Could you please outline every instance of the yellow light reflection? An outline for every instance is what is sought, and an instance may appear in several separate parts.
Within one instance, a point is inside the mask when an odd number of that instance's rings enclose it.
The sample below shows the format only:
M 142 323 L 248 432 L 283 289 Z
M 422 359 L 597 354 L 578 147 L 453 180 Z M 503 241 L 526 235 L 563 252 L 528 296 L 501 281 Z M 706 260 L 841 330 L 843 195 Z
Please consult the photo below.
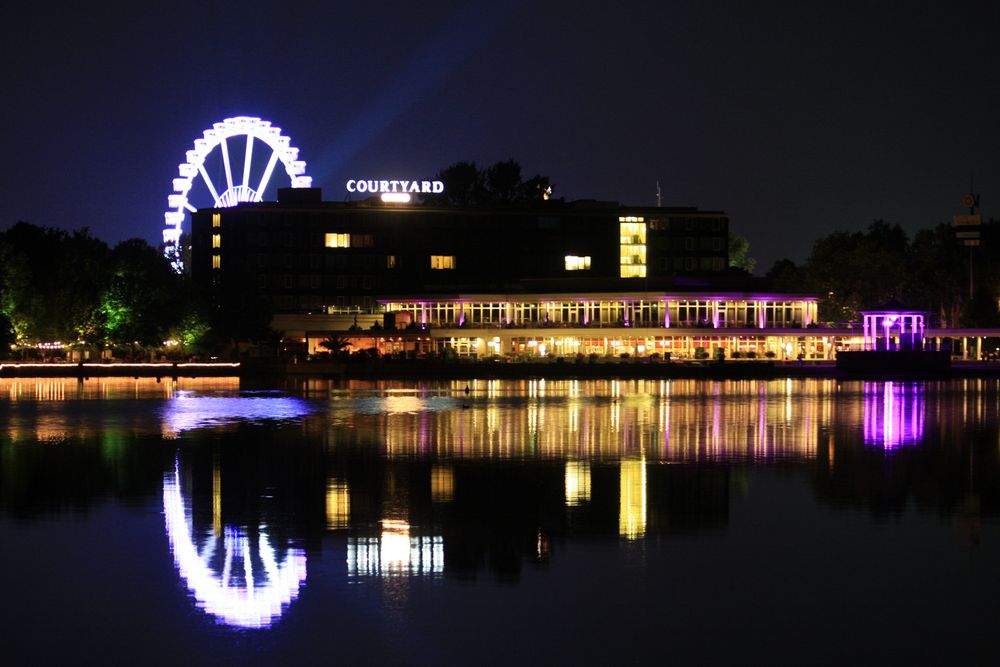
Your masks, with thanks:
M 589 501 L 591 497 L 591 474 L 590 465 L 584 461 L 567 461 L 565 467 L 565 501 L 567 506 L 576 506 Z
M 327 485 L 326 500 L 326 517 L 328 530 L 337 530 L 349 527 L 350 517 L 350 495 L 347 483 L 330 478 Z
M 212 497 L 213 519 L 213 533 L 217 537 L 222 536 L 222 522 L 221 507 L 222 503 L 221 490 L 221 472 L 219 460 L 216 458 L 213 463 L 213 493 Z
M 382 520 L 380 571 L 385 575 L 406 573 L 409 569 L 410 561 L 410 527 L 407 522 L 394 520 Z
M 620 470 L 620 505 L 619 534 L 632 541 L 644 535 L 646 528 L 646 481 L 645 456 L 638 459 L 622 459 Z
M 440 465 L 432 466 L 431 475 L 431 489 L 432 501 L 441 503 L 453 501 L 454 493 L 454 472 L 451 466 Z

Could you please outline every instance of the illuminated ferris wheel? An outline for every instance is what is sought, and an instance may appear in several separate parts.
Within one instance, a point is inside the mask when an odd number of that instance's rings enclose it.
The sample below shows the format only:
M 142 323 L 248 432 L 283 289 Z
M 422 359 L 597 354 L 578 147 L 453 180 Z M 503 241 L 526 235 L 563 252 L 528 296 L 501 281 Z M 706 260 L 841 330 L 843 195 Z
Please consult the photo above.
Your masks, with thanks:
M 186 152 L 186 161 L 178 166 L 179 176 L 173 179 L 172 193 L 168 195 L 168 209 L 165 214 L 165 227 L 163 231 L 165 255 L 179 273 L 183 268 L 180 245 L 180 237 L 187 214 L 199 208 L 191 202 L 192 188 L 199 175 L 207 193 L 203 198 L 206 202 L 211 199 L 215 208 L 230 207 L 240 203 L 261 201 L 278 161 L 282 162 L 293 188 L 311 188 L 311 177 L 305 175 L 306 163 L 298 159 L 299 149 L 290 145 L 290 139 L 281 133 L 281 129 L 260 118 L 240 116 L 214 123 L 212 128 L 204 131 L 202 138 L 195 139 L 193 149 Z M 239 147 L 231 160 L 229 139 L 245 136 L 245 147 Z M 213 156 L 215 164 L 209 158 L 216 147 L 220 148 L 219 154 Z

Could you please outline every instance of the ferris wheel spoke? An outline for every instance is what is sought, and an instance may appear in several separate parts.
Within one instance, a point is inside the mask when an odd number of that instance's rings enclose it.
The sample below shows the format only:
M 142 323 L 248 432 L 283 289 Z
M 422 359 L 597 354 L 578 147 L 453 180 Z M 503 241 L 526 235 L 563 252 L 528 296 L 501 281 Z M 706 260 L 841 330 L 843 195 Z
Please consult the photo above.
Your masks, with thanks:
M 192 205 L 188 202 L 186 201 L 184 204 L 184 208 L 190 212 L 192 213 L 197 212 L 197 208 Z
M 230 160 L 226 138 L 222 137 L 220 144 L 224 163 L 224 167 L 227 181 L 227 188 L 232 190 L 233 183 Z
M 218 206 L 220 199 L 215 187 L 213 184 L 206 171 L 203 164 L 199 164 L 198 169 L 212 196 L 216 206 Z
M 225 555 L 222 577 L 221 580 L 224 588 L 228 588 L 231 571 L 233 554 L 232 553 L 231 545 L 227 543 L 224 547 Z
M 253 571 L 250 548 L 249 545 L 249 540 L 245 540 L 243 546 L 244 575 L 244 579 L 247 591 L 252 593 L 254 589 Z
M 255 201 L 262 201 L 263 194 L 266 187 L 272 174 L 279 156 L 277 151 L 273 151 L 271 156 L 256 192 Z
M 253 135 L 248 133 L 247 138 L 242 185 L 245 187 L 249 187 L 249 182 L 252 159 L 253 145 Z

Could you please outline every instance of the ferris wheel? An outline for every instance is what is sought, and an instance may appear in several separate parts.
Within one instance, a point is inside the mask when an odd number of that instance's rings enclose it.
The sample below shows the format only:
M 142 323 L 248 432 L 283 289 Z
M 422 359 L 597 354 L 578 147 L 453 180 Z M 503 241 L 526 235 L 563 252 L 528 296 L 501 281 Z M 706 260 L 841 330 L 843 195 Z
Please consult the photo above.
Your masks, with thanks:
M 312 178 L 305 175 L 306 163 L 298 159 L 299 149 L 290 145 L 290 139 L 269 121 L 254 117 L 238 116 L 214 123 L 212 128 L 204 131 L 202 138 L 195 139 L 193 149 L 186 152 L 186 161 L 178 166 L 179 177 L 173 179 L 172 193 L 168 195 L 168 209 L 165 213 L 165 227 L 163 231 L 164 253 L 176 272 L 183 270 L 180 242 L 183 224 L 188 214 L 197 210 L 190 197 L 195 180 L 199 175 L 207 191 L 204 200 L 212 199 L 214 208 L 232 207 L 240 203 L 261 201 L 278 161 L 282 162 L 293 188 L 311 188 Z M 245 137 L 241 165 L 239 152 L 231 160 L 228 140 L 236 137 Z M 206 161 L 216 147 L 220 147 L 221 163 L 214 166 L 214 178 L 206 167 Z M 262 145 L 255 154 L 255 140 Z

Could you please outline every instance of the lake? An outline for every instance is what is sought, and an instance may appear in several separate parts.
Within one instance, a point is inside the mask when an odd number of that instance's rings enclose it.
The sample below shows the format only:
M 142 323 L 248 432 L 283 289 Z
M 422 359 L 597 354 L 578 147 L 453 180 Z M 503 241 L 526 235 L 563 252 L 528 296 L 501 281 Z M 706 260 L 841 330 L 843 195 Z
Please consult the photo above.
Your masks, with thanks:
M 821 380 L 297 381 L 280 388 L 243 387 L 236 378 L 186 379 L 0 380 L 0 563 L 5 664 L 421 664 L 838 663 L 992 663 L 1000 616 L 1000 381 L 984 379 L 913 383 Z

